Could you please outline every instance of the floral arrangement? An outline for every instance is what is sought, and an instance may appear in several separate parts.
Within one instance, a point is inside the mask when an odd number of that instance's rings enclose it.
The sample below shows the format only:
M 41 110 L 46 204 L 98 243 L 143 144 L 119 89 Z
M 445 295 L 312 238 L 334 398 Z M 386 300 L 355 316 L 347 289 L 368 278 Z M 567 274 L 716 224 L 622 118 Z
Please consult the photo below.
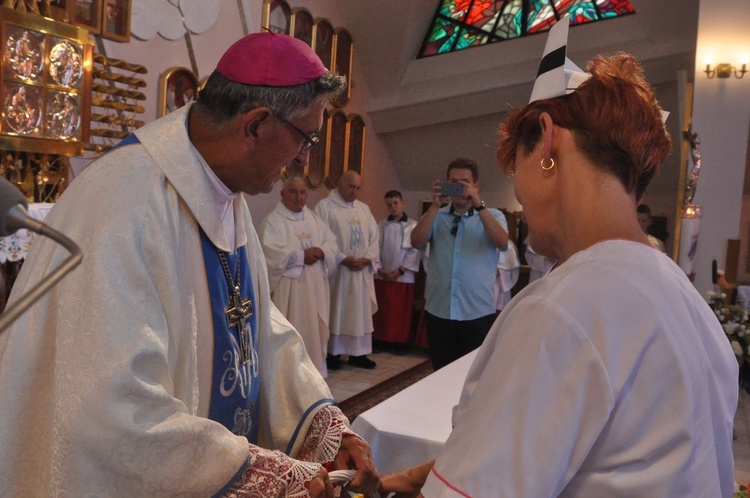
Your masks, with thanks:
M 744 483 L 736 481 L 735 484 L 735 488 L 733 498 L 750 498 L 750 483 Z
M 708 303 L 720 322 L 736 356 L 740 369 L 740 387 L 750 394 L 750 318 L 748 312 L 741 306 L 726 304 L 726 295 L 721 284 L 721 276 L 715 290 L 707 292 Z

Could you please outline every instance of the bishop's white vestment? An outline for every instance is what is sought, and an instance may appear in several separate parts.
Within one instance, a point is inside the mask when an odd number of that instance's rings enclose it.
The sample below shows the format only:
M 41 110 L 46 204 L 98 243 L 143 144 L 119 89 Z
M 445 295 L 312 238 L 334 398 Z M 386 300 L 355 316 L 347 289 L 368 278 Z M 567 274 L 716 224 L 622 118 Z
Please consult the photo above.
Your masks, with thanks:
M 343 354 L 358 356 L 371 353 L 371 343 L 373 328 L 372 316 L 377 310 L 373 276 L 379 266 L 379 231 L 378 226 L 367 205 L 357 200 L 351 203 L 345 201 L 338 193 L 338 189 L 333 189 L 327 197 L 319 201 L 314 210 L 325 222 L 336 236 L 340 254 L 337 258 L 338 265 L 330 277 L 331 287 L 331 303 L 329 353 L 334 355 Z M 339 263 L 347 256 L 370 259 L 372 264 L 360 271 L 352 271 Z
M 0 496 L 211 496 L 226 490 L 249 470 L 272 460 L 288 472 L 290 457 L 305 449 L 303 441 L 318 414 L 326 414 L 333 402 L 327 386 L 307 356 L 300 336 L 271 302 L 265 260 L 243 196 L 234 200 L 235 246 L 229 245 L 205 173 L 187 135 L 188 105 L 136 131 L 137 143 L 116 148 L 87 168 L 71 183 L 45 221 L 75 241 L 82 249 L 84 262 L 25 312 L 0 338 Z M 213 250 L 246 252 L 252 290 L 258 376 L 258 405 L 252 407 L 257 417 L 257 447 L 210 418 L 212 384 L 216 387 L 212 310 L 201 232 Z M 38 237 L 13 289 L 12 301 L 46 277 L 68 254 L 49 239 Z M 234 389 L 242 379 L 229 367 L 220 387 Z M 263 487 L 281 477 L 278 473 L 267 472 L 257 476 Z M 239 425 L 249 422 L 237 413 Z
M 306 207 L 298 213 L 291 211 L 280 201 L 272 212 L 260 223 L 259 234 L 268 269 L 272 301 L 302 336 L 310 359 L 323 376 L 327 375 L 326 359 L 329 334 L 330 294 L 328 277 L 335 267 L 338 250 L 335 236 L 324 222 L 313 211 Z M 315 246 L 323 250 L 325 258 L 307 266 L 304 261 L 304 250 Z

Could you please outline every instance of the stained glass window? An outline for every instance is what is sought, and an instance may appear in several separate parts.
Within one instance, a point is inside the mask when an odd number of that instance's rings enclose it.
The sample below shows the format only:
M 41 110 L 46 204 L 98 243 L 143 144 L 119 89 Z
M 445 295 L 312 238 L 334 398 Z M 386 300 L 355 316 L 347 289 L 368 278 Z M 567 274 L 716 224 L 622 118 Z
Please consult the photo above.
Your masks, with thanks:
M 420 50 L 419 58 L 461 50 L 469 47 L 478 46 L 546 31 L 565 14 L 569 12 L 571 25 L 577 25 L 634 13 L 630 0 L 441 0 L 430 27 Z

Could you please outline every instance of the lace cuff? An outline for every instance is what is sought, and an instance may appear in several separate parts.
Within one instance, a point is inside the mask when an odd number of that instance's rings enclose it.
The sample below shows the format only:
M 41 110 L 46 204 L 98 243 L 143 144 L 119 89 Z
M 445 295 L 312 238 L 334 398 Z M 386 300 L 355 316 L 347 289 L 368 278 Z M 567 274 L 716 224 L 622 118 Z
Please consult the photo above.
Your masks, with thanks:
M 340 409 L 332 404 L 320 409 L 314 417 L 303 444 L 297 456 L 299 460 L 324 464 L 333 461 L 340 448 L 343 435 L 356 435 L 349 430 L 349 421 Z
M 307 485 L 312 479 L 316 477 L 321 467 L 318 463 L 305 462 L 293 459 L 281 452 L 264 449 L 250 444 L 249 449 L 248 464 L 241 476 L 222 496 L 229 498 L 234 498 L 250 496 L 302 498 L 308 496 Z

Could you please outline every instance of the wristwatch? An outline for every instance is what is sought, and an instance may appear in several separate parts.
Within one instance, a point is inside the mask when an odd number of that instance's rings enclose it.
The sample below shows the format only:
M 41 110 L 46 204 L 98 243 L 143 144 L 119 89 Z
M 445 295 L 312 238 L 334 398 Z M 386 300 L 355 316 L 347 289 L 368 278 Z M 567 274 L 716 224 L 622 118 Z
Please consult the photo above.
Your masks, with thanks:
M 481 201 L 481 203 L 479 207 L 474 208 L 476 212 L 479 212 L 485 209 L 486 209 L 486 207 L 484 201 Z

